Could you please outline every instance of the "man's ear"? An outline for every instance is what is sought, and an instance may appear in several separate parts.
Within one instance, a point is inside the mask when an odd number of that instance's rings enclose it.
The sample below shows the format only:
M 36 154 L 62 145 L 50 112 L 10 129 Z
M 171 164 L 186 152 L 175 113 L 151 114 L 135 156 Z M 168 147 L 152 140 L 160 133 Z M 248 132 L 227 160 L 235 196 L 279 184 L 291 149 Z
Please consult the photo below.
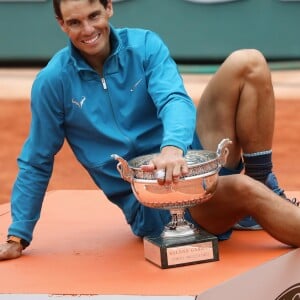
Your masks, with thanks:
M 112 0 L 108 0 L 107 3 L 106 10 L 108 14 L 109 18 L 113 16 L 113 7 Z
M 56 19 L 60 27 L 63 32 L 67 32 L 66 31 L 64 24 L 64 21 L 60 18 L 57 16 L 56 15 Z

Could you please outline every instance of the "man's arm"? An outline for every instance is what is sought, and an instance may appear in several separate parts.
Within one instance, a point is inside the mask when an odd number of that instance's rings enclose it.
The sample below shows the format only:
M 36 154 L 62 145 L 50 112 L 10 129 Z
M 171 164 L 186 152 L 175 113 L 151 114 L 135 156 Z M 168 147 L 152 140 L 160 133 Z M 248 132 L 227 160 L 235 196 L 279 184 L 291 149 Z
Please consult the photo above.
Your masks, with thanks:
M 43 200 L 53 169 L 54 157 L 61 147 L 64 140 L 64 136 L 62 106 L 56 99 L 61 99 L 57 94 L 58 88 L 53 88 L 58 85 L 52 81 L 49 83 L 47 73 L 35 80 L 32 88 L 31 101 L 31 110 L 32 114 L 31 125 L 29 135 L 23 147 L 20 155 L 18 161 L 19 172 L 12 191 L 11 202 L 11 206 L 12 222 L 8 231 L 8 241 L 0 246 L 0 260 L 16 258 L 20 256 L 23 250 L 31 243 L 34 227 L 39 219 Z

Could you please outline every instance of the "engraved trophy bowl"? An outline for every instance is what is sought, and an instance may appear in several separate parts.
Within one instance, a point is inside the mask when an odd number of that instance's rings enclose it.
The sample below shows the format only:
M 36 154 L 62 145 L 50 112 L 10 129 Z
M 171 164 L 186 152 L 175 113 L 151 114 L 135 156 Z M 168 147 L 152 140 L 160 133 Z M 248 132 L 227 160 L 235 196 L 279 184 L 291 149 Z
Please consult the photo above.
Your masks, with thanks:
M 170 210 L 171 216 L 171 221 L 166 225 L 164 230 L 160 236 L 164 239 L 187 238 L 196 234 L 197 230 L 193 224 L 187 221 L 184 217 L 184 213 L 186 208 L 202 203 L 209 200 L 216 190 L 218 179 L 218 173 L 220 169 L 226 162 L 229 151 L 227 145 L 232 142 L 228 139 L 223 139 L 219 144 L 216 152 L 205 150 L 189 150 L 185 156 L 188 167 L 188 172 L 185 176 L 181 177 L 177 183 L 172 183 L 168 185 L 160 185 L 157 181 L 158 173 L 163 171 L 146 172 L 141 169 L 141 165 L 146 165 L 157 153 L 140 156 L 128 161 L 116 154 L 112 154 L 112 157 L 118 161 L 117 168 L 122 178 L 130 183 L 134 194 L 138 200 L 145 206 L 153 208 Z

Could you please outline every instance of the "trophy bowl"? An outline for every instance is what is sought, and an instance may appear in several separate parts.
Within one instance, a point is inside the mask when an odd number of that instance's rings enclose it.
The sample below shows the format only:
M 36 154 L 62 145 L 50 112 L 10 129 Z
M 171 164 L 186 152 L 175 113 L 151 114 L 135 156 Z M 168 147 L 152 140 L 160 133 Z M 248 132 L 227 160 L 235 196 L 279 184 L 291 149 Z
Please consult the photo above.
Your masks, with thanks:
M 192 224 L 184 219 L 184 212 L 186 208 L 205 202 L 211 198 L 216 189 L 218 180 L 218 173 L 221 167 L 225 164 L 228 154 L 228 150 L 226 146 L 232 142 L 228 139 L 223 139 L 219 144 L 216 152 L 205 150 L 189 150 L 185 156 L 188 167 L 188 173 L 180 178 L 178 182 L 165 185 L 158 184 L 157 180 L 158 176 L 164 175 L 158 173 L 163 171 L 146 172 L 141 169 L 141 165 L 147 165 L 151 159 L 158 155 L 157 153 L 140 156 L 128 161 L 114 153 L 112 157 L 119 161 L 117 168 L 122 178 L 131 183 L 131 187 L 136 198 L 144 205 L 151 208 L 166 209 L 170 211 L 172 219 L 163 232 L 162 237 L 166 238 L 193 235 L 196 230 Z

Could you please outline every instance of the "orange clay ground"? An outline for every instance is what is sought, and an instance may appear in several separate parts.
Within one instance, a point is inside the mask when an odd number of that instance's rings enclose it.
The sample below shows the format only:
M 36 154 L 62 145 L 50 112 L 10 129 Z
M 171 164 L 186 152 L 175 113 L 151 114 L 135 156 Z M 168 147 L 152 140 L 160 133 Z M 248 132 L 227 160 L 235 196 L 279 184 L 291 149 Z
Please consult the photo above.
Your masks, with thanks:
M 107 201 L 101 191 L 96 190 L 95 186 L 71 154 L 69 147 L 65 145 L 57 157 L 54 171 L 44 203 L 43 213 L 36 229 L 34 241 L 21 258 L 13 261 L 1 262 L 0 273 L 0 296 L 15 295 L 115 295 L 118 300 L 120 295 L 167 296 L 195 296 L 277 258 L 299 251 L 287 247 L 271 238 L 264 232 L 235 232 L 229 241 L 219 243 L 221 261 L 184 267 L 162 270 L 143 259 L 143 242 L 132 235 L 119 210 Z M 9 203 L 11 187 L 17 172 L 16 159 L 28 131 L 30 120 L 30 108 L 28 84 L 32 79 L 32 71 L 24 75 L 24 71 L 1 71 L 0 76 L 0 87 L 3 91 L 0 103 L 0 162 L 1 166 L 0 179 L 0 238 L 4 241 L 10 220 L 10 210 Z M 292 195 L 300 196 L 300 189 L 299 162 L 300 120 L 297 115 L 300 110 L 300 95 L 296 79 L 300 82 L 300 72 L 274 74 L 276 97 L 276 126 L 273 151 L 274 169 L 282 186 Z M 188 91 L 196 102 L 210 75 L 188 75 L 184 77 Z M 23 92 L 19 90 L 19 86 L 23 88 Z

